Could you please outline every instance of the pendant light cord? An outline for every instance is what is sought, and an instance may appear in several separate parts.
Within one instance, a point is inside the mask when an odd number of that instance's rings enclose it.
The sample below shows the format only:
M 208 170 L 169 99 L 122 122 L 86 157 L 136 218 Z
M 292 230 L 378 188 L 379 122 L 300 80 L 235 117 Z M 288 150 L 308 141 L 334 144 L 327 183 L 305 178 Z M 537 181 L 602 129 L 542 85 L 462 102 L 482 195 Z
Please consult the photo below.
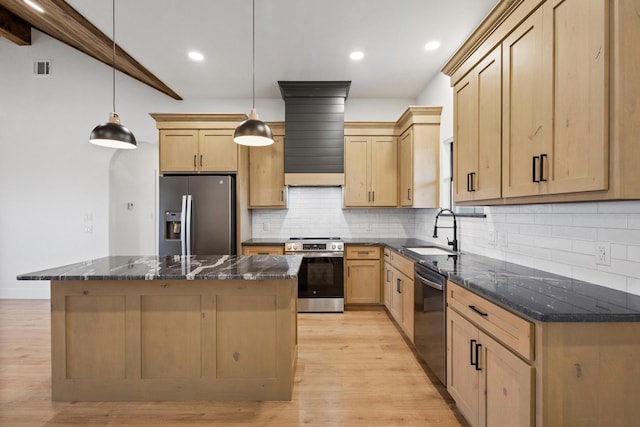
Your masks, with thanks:
M 115 0 L 112 0 L 112 36 L 113 40 L 112 65 L 112 91 L 113 113 L 117 112 L 116 111 L 116 103 L 115 98 L 116 100 L 115 89 L 115 59 L 116 53 L 115 30 Z
M 253 0 L 252 7 L 252 16 L 253 14 L 252 21 L 252 108 L 255 109 L 255 0 Z

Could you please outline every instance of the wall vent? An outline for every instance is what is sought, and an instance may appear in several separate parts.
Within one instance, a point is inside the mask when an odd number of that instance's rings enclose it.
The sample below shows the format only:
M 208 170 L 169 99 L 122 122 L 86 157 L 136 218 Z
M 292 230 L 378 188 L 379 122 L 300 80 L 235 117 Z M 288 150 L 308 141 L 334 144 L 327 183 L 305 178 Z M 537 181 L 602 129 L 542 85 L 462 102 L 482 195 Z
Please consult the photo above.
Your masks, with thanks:
M 33 65 L 33 72 L 34 76 L 41 77 L 46 77 L 51 76 L 51 60 L 34 60 Z

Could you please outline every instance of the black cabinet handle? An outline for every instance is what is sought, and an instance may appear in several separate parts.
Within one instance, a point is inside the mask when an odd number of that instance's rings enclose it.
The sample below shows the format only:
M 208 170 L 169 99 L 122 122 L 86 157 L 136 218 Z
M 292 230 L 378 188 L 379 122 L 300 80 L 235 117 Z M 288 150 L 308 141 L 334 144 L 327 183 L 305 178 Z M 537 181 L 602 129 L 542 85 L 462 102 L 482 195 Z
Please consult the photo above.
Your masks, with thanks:
M 348 266 L 348 269 L 347 276 L 350 277 L 350 266 Z
M 472 191 L 470 189 L 470 173 L 467 173 L 467 192 L 468 192 Z
M 469 191 L 474 192 L 476 191 L 475 181 L 475 177 L 476 173 L 475 172 L 471 172 L 470 175 L 471 187 L 470 185 L 471 190 Z
M 546 182 L 547 180 L 548 179 L 544 178 L 544 161 L 548 156 L 545 154 L 541 154 L 540 157 L 540 181 L 542 182 Z
M 532 182 L 536 183 L 537 182 L 541 182 L 537 179 L 536 178 L 536 168 L 537 170 L 536 164 L 536 160 L 539 159 L 539 156 L 533 156 L 532 161 Z
M 195 169 L 197 166 L 197 155 L 194 155 L 193 161 L 193 165 Z
M 397 279 L 397 286 L 396 284 L 397 291 L 398 293 L 402 293 L 400 285 L 401 285 L 401 279 Z
M 411 198 L 411 190 L 412 189 L 408 188 L 407 193 L 407 198 L 410 202 Z
M 475 356 L 476 360 L 475 367 L 476 371 L 480 371 L 482 370 L 480 366 L 479 359 L 479 351 L 482 346 L 481 344 L 477 343 L 475 345 Z
M 476 341 L 477 340 L 474 339 L 470 340 L 470 365 L 472 366 L 476 366 L 477 369 L 477 352 L 476 355 L 476 360 L 474 363 L 474 352 Z
M 469 305 L 468 307 L 475 312 L 479 314 L 484 317 L 488 317 L 488 313 L 485 313 L 479 310 L 474 306 L 476 305 Z

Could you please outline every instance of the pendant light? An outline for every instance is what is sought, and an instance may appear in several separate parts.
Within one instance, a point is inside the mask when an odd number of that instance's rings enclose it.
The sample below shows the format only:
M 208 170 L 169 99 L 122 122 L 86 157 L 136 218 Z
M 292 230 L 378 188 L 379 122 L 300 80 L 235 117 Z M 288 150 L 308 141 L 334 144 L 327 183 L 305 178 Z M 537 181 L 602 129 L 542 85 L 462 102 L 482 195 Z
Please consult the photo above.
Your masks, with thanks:
M 268 125 L 259 120 L 255 107 L 255 0 L 253 0 L 252 55 L 252 100 L 253 98 L 252 108 L 248 120 L 243 121 L 235 130 L 233 139 L 237 144 L 249 146 L 265 146 L 273 144 L 273 138 L 271 130 Z
M 112 32 L 113 44 L 112 67 L 112 77 L 113 111 L 110 113 L 108 122 L 99 125 L 94 128 L 90 135 L 89 142 L 96 145 L 112 148 L 123 149 L 135 149 L 137 143 L 134 135 L 128 128 L 120 124 L 119 116 L 115 112 L 115 74 L 116 70 L 115 65 L 116 46 L 115 37 L 115 0 L 112 0 Z

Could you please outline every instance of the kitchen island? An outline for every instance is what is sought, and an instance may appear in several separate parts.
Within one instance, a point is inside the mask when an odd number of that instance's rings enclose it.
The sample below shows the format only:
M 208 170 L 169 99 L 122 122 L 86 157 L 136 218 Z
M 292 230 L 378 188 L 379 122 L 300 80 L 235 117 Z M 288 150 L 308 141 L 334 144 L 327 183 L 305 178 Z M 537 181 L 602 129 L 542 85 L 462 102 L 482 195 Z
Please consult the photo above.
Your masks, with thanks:
M 291 400 L 297 353 L 297 276 L 302 260 L 301 256 L 120 256 L 108 257 L 17 276 L 21 280 L 51 280 L 52 400 L 83 401 L 172 400 Z

